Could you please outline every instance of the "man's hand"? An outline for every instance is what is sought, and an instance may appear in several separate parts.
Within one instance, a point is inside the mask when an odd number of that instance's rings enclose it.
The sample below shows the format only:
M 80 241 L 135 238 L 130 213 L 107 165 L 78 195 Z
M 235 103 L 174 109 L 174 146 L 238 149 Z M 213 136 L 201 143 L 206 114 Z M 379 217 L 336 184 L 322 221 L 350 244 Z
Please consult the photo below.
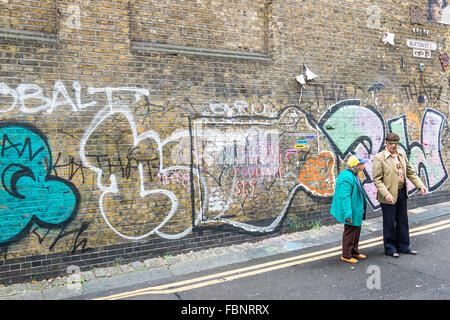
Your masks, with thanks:
M 346 221 L 346 222 L 351 224 L 352 223 L 352 219 L 350 218 L 348 218 L 344 220 Z
M 422 195 L 427 195 L 428 193 L 428 191 L 426 187 L 424 186 L 422 186 L 421 189 Z
M 394 203 L 394 197 L 390 194 L 388 194 L 385 196 L 385 200 L 389 202 Z

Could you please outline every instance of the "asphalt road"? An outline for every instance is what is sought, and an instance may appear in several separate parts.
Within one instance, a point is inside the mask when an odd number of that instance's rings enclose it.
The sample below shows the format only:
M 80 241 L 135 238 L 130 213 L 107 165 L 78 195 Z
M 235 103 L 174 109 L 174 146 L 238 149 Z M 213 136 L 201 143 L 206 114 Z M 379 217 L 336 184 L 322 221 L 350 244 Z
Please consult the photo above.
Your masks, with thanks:
M 98 293 L 74 298 L 79 299 L 132 300 L 168 300 L 179 301 L 176 305 L 177 312 L 209 312 L 213 310 L 197 309 L 202 306 L 211 305 L 211 300 L 221 300 L 214 312 L 225 312 L 225 305 L 223 301 L 242 305 L 246 301 L 255 306 L 259 301 L 276 300 L 376 300 L 450 300 L 450 230 L 449 215 L 411 224 L 411 247 L 418 251 L 418 255 L 400 254 L 399 259 L 384 255 L 379 232 L 360 239 L 360 251 L 369 257 L 356 264 L 350 264 L 340 260 L 340 242 L 333 243 L 243 263 L 231 265 L 199 273 L 190 274 L 138 285 Z M 228 307 L 227 313 L 233 313 L 232 307 Z M 259 312 L 265 311 L 261 305 Z

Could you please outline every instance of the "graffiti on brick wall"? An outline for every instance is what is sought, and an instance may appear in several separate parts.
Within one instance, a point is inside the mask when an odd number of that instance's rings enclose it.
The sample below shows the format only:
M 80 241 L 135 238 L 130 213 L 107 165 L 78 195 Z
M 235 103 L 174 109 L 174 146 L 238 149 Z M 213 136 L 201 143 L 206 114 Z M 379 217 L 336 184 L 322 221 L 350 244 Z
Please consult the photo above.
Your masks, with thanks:
M 72 183 L 57 176 L 51 175 L 53 162 L 50 147 L 46 137 L 37 129 L 27 124 L 0 122 L 0 133 L 2 140 L 0 160 L 1 183 L 0 194 L 1 201 L 0 212 L 0 243 L 5 244 L 20 238 L 26 233 L 33 224 L 45 227 L 60 227 L 70 222 L 77 212 L 80 201 L 80 196 L 77 189 Z
M 299 175 L 299 179 L 300 183 L 304 185 L 306 189 L 316 193 L 322 196 L 328 196 L 333 195 L 334 191 L 334 182 L 335 180 L 333 174 L 334 170 L 335 160 L 333 154 L 329 152 L 321 152 L 316 158 L 308 159 L 304 166 Z
M 172 234 L 165 233 L 160 230 L 175 214 L 179 208 L 180 198 L 186 193 L 180 192 L 178 196 L 172 191 L 167 188 L 168 180 L 176 176 L 176 181 L 181 182 L 184 188 L 186 184 L 185 179 L 179 177 L 181 172 L 182 177 L 190 173 L 191 168 L 188 166 L 176 166 L 164 167 L 163 156 L 163 150 L 165 145 L 184 136 L 189 134 L 185 131 L 173 135 L 166 139 L 161 139 L 160 135 L 155 131 L 151 130 L 138 134 L 136 124 L 133 115 L 126 107 L 122 106 L 117 107 L 111 104 L 99 112 L 94 118 L 81 140 L 80 147 L 80 158 L 84 166 L 97 174 L 97 185 L 101 193 L 99 200 L 99 209 L 102 216 L 107 225 L 116 233 L 122 237 L 131 240 L 138 240 L 143 239 L 153 234 L 166 238 L 177 238 L 182 237 L 191 231 L 190 227 L 180 233 Z M 86 156 L 86 146 L 90 138 L 102 124 L 107 119 L 120 114 L 127 124 L 127 129 L 131 129 L 132 148 L 136 148 L 142 143 L 149 140 L 154 146 L 155 157 L 159 160 L 158 176 L 161 177 L 162 187 L 157 187 L 153 184 L 146 186 L 145 172 L 143 163 L 138 163 L 138 196 L 144 202 L 165 198 L 167 202 L 167 211 L 164 215 L 164 219 L 146 233 L 137 235 L 129 235 L 119 230 L 110 219 L 104 205 L 105 199 L 117 196 L 128 196 L 121 189 L 122 184 L 118 182 L 118 178 L 115 173 L 109 175 L 100 167 L 94 162 Z M 192 170 L 196 175 L 196 169 Z M 105 183 L 105 174 L 107 175 Z
M 255 117 L 253 106 L 251 112 L 247 111 L 249 106 L 242 103 L 238 105 L 245 108 L 230 108 L 225 104 L 211 104 L 212 114 L 193 118 L 192 135 L 195 163 L 199 177 L 203 178 L 208 188 L 200 200 L 208 205 L 200 207 L 200 215 L 202 223 L 215 222 L 219 221 L 249 232 L 272 232 L 279 224 L 290 208 L 297 191 L 303 190 L 315 195 L 328 196 L 333 194 L 335 180 L 333 166 L 334 158 L 330 152 L 321 149 L 319 133 L 310 122 L 307 115 L 297 106 L 284 107 L 275 114 L 263 111 Z M 255 212 L 268 212 L 264 222 L 253 223 L 243 223 Z
M 384 138 L 386 134 L 387 123 L 390 131 L 399 134 L 401 138 L 401 144 L 414 168 L 420 175 L 424 175 L 430 191 L 434 191 L 444 183 L 448 176 L 441 153 L 440 146 L 441 134 L 446 117 L 440 112 L 430 109 L 426 109 L 423 115 L 421 126 L 421 142 L 410 142 L 406 128 L 406 115 L 385 121 L 381 113 L 372 106 L 360 106 L 360 100 L 345 100 L 332 106 L 327 110 L 317 124 L 342 160 L 350 153 L 369 159 L 369 163 L 364 170 L 366 178 L 363 183 L 371 204 L 373 208 L 378 208 L 379 204 L 376 198 L 376 188 L 372 179 L 371 163 L 373 156 L 384 148 Z M 409 181 L 408 186 L 409 193 L 413 193 L 415 189 L 414 185 Z
M 333 103 L 317 120 L 300 106 L 295 105 L 284 107 L 265 104 L 259 106 L 238 100 L 234 104 L 212 103 L 199 112 L 192 106 L 182 107 L 186 120 L 172 131 L 164 132 L 152 127 L 152 118 L 158 113 L 163 114 L 171 108 L 150 106 L 142 120 L 132 106 L 143 99 L 149 101 L 149 90 L 132 87 L 102 88 L 89 87 L 84 92 L 79 83 L 74 81 L 70 95 L 63 82 L 57 80 L 49 99 L 38 85 L 22 84 L 14 89 L 0 82 L 0 93 L 9 103 L 3 104 L 0 112 L 48 115 L 59 113 L 87 114 L 89 121 L 82 125 L 81 132 L 67 133 L 77 141 L 77 154 L 66 158 L 59 150 L 53 162 L 47 138 L 33 126 L 5 124 L 1 126 L 3 135 L 2 166 L 2 210 L 16 213 L 18 223 L 2 222 L 1 241 L 6 242 L 21 237 L 31 224 L 48 227 L 68 224 L 76 213 L 81 199 L 71 180 L 79 176 L 77 183 L 87 183 L 89 175 L 94 183 L 89 195 L 95 201 L 87 201 L 116 235 L 129 240 L 141 240 L 153 235 L 169 239 L 183 238 L 201 224 L 223 223 L 248 232 L 263 233 L 273 232 L 294 205 L 301 208 L 302 203 L 297 196 L 300 191 L 312 198 L 330 199 L 334 192 L 335 176 L 340 163 L 351 153 L 370 159 L 382 149 L 387 130 L 397 132 L 401 137 L 401 143 L 415 169 L 424 177 L 430 191 L 439 189 L 448 178 L 440 148 L 441 135 L 446 119 L 440 112 L 429 108 L 424 111 L 421 121 L 414 113 L 414 123 L 420 123 L 420 141 L 410 141 L 406 124 L 412 114 L 403 115 L 386 121 L 374 98 L 375 106 L 367 105 L 367 100 L 351 99 L 335 100 L 360 92 L 362 88 L 339 87 L 338 92 L 325 90 L 324 86 L 315 85 L 314 92 L 318 105 Z M 368 193 L 371 206 L 378 209 L 370 162 L 365 171 L 364 187 Z M 428 91 L 429 101 L 438 101 L 441 97 L 438 89 Z M 45 197 L 63 198 L 57 203 L 47 204 Z M 34 198 L 37 209 L 30 215 L 29 205 Z M 384 86 L 379 84 L 368 90 L 373 94 Z M 88 100 L 81 92 L 101 98 Z M 410 194 L 415 191 L 413 184 L 408 186 Z M 409 84 L 405 92 L 412 96 Z M 46 215 L 40 214 L 46 204 Z M 84 223 L 80 233 L 88 227 Z
M 409 156 L 410 161 L 416 172 L 423 172 L 430 191 L 433 191 L 440 187 L 446 180 L 448 176 L 442 157 L 440 149 L 441 134 L 445 121 L 445 116 L 441 113 L 432 109 L 425 109 L 420 126 L 420 133 L 421 141 L 410 142 L 406 128 L 406 123 L 407 119 L 405 115 L 388 121 L 388 125 L 391 131 L 397 133 L 401 138 L 401 146 Z M 409 191 L 415 187 L 411 184 L 409 184 Z

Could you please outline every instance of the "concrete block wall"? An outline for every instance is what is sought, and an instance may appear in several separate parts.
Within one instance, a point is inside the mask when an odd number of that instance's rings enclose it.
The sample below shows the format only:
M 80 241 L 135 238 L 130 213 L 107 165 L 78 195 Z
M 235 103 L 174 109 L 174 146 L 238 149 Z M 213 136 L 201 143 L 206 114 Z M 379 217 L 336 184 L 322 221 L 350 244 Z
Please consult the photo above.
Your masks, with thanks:
M 383 148 L 383 139 L 388 131 L 398 132 L 410 160 L 432 193 L 420 197 L 410 185 L 410 207 L 448 201 L 448 151 L 449 77 L 438 56 L 448 52 L 449 25 L 429 20 L 428 1 L 304 1 L 126 0 L 19 1 L 1 0 L 0 5 L 0 128 L 2 136 L 0 206 L 0 284 L 42 279 L 65 274 L 76 268 L 83 270 L 205 248 L 258 240 L 272 236 L 334 222 L 328 212 L 337 175 L 345 168 L 345 160 L 352 152 L 369 159 Z M 368 163 L 363 185 L 370 196 L 370 217 L 380 214 Z M 406 40 L 418 40 L 417 45 L 431 44 L 433 50 L 420 52 L 430 57 L 415 57 Z M 302 85 L 295 78 L 306 70 L 303 66 L 318 76 Z M 394 45 L 381 42 L 384 32 L 395 33 Z

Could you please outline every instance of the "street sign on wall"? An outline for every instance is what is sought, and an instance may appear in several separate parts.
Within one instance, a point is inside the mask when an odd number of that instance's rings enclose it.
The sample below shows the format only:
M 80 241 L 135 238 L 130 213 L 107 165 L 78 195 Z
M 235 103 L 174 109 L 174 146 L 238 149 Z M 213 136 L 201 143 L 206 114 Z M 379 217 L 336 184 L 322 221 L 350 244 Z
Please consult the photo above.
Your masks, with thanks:
M 417 49 L 428 50 L 437 50 L 437 45 L 435 42 L 419 40 L 411 39 L 407 39 L 406 42 L 407 46 L 411 48 Z
M 424 58 L 431 59 L 431 50 L 425 50 L 417 49 L 413 49 L 413 57 L 418 58 Z

